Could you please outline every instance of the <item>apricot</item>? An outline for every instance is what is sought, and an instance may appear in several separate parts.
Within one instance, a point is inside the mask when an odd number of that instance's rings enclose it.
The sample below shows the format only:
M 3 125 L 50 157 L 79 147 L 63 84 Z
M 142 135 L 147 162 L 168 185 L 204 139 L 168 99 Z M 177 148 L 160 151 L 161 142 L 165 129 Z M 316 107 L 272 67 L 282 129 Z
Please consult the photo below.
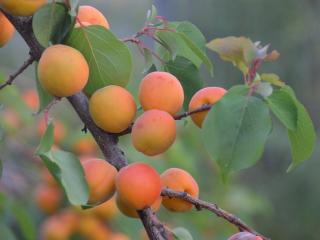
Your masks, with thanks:
M 140 152 L 144 153 L 145 155 L 152 156 L 160 154 L 164 152 L 174 143 L 176 136 L 176 124 L 174 119 L 171 115 L 166 112 L 158 110 L 148 110 L 141 115 L 135 122 L 132 128 L 132 142 L 134 147 Z
M 43 169 L 41 175 L 42 179 L 45 183 L 46 184 L 51 187 L 58 187 L 58 183 L 52 175 L 47 169 Z
M 115 233 L 113 234 L 112 234 L 109 240 L 130 240 L 130 238 L 126 235 L 122 233 Z
M 85 5 L 81 6 L 80 6 L 78 11 L 77 20 L 83 25 L 99 25 L 104 27 L 107 29 L 109 29 L 109 24 L 107 20 L 103 14 L 97 9 L 91 6 Z
M 85 211 L 89 211 L 89 212 L 103 220 L 109 220 L 114 218 L 118 213 L 118 208 L 117 208 L 115 196 L 112 197 L 112 198 L 105 202 L 93 208 L 88 210 L 83 210 Z
M 22 98 L 27 106 L 34 112 L 36 112 L 38 110 L 39 106 L 39 100 L 38 95 L 36 91 L 32 89 L 30 89 L 25 91 L 24 91 L 22 95 Z
M 53 187 L 44 184 L 37 186 L 35 193 L 35 201 L 37 205 L 40 209 L 41 210 L 46 213 L 52 213 L 56 211 L 58 209 L 62 196 L 60 191 L 59 188 Z
M 259 236 L 257 236 L 251 233 L 247 232 L 240 232 L 238 233 L 233 235 L 229 238 L 227 239 L 230 240 L 264 240 Z
M 105 224 L 98 219 L 91 216 L 85 216 L 80 219 L 79 222 L 77 229 L 77 232 L 81 234 L 81 236 L 86 237 L 85 239 L 96 240 L 104 240 L 109 239 L 110 235 L 110 231 L 105 225 Z
M 123 131 L 129 127 L 133 120 L 135 116 L 136 112 L 136 105 L 132 96 L 126 89 L 119 86 L 111 85 L 100 89 L 95 92 L 90 99 L 89 106 L 90 113 L 93 120 L 99 127 L 108 132 L 114 133 L 118 133 Z
M 185 192 L 189 194 L 193 197 L 197 198 L 199 194 L 199 188 L 197 183 L 194 179 L 189 173 L 184 170 L 177 168 L 170 168 L 161 174 L 161 180 L 163 188 L 169 188 L 173 190 L 181 192 Z M 193 205 L 183 200 L 174 198 L 164 197 L 162 202 L 164 206 L 168 209 L 172 211 L 179 212 L 183 212 L 192 209 Z
M 47 91 L 54 96 L 59 97 L 67 97 L 75 94 L 79 92 L 84 88 L 87 83 L 89 75 L 89 67 L 87 62 L 83 55 L 77 50 L 71 47 L 64 45 L 59 44 L 48 47 L 43 53 L 40 59 L 38 66 L 38 74 L 39 80 L 43 88 Z
M 15 28 L 14 27 L 11 23 L 1 11 L 0 12 L 0 27 L 1 25 L 0 34 L 0 47 L 3 47 L 6 43 L 10 41 L 13 36 L 14 32 L 15 32 Z
M 204 105 L 207 104 L 212 105 L 219 101 L 227 91 L 223 88 L 219 87 L 206 87 L 196 92 L 190 101 L 189 106 L 189 112 L 199 108 Z M 202 126 L 203 122 L 205 118 L 208 113 L 208 110 L 200 112 L 191 115 L 192 120 L 200 129 Z
M 132 218 L 139 218 L 139 216 L 136 209 L 129 205 L 125 202 L 120 199 L 122 198 L 118 196 L 120 195 L 116 195 L 116 203 L 119 210 L 125 215 Z M 162 198 L 160 195 L 157 200 L 150 206 L 152 210 L 154 213 L 158 211 L 160 208 L 162 200 Z
M 4 10 L 13 15 L 18 16 L 30 16 L 34 14 L 37 10 L 45 4 L 46 4 L 47 0 L 0 0 L 0 5 Z
M 53 215 L 45 220 L 44 222 L 41 226 L 40 233 L 41 231 L 41 239 L 44 240 L 68 240 L 72 234 L 72 229 L 68 226 L 68 222 L 64 221 L 62 221 L 63 217 L 62 219 L 59 215 Z
M 151 205 L 156 202 L 160 195 L 161 189 L 161 184 L 160 177 L 156 170 L 150 166 L 144 163 L 133 163 L 121 169 L 118 174 L 116 178 L 116 185 L 117 193 L 123 202 L 128 205 L 137 210 L 141 210 L 146 207 Z
M 166 111 L 172 115 L 178 112 L 181 108 L 183 104 L 184 100 L 184 92 L 182 87 L 178 79 L 173 75 L 169 73 L 165 72 L 156 71 L 148 74 L 144 77 L 140 84 L 139 93 L 139 98 L 141 105 L 144 110 L 156 109 Z
M 83 137 L 76 140 L 73 146 L 73 151 L 78 155 L 92 155 L 98 151 L 98 147 L 96 142 L 95 141 L 92 137 Z
M 101 159 L 93 158 L 82 163 L 83 169 L 84 169 L 85 177 L 89 187 L 89 198 L 88 203 L 93 204 L 100 203 L 109 200 L 115 192 L 115 178 L 117 174 L 117 169 L 106 161 Z
M 56 143 L 60 143 L 65 137 L 66 132 L 65 129 L 64 124 L 58 120 L 56 120 L 53 122 L 54 126 L 54 142 Z M 40 136 L 44 135 L 45 132 L 47 128 L 47 126 L 44 118 L 42 118 L 39 122 L 38 128 L 38 132 Z

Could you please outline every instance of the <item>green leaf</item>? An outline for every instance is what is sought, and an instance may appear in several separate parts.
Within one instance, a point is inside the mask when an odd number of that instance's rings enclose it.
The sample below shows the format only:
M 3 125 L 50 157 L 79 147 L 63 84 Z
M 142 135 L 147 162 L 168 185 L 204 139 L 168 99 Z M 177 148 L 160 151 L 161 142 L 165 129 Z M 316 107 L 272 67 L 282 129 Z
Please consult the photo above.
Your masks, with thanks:
M 52 44 L 56 44 L 61 42 L 65 38 L 67 34 L 73 26 L 74 18 L 72 18 L 68 15 L 66 7 L 62 4 L 58 3 L 50 3 L 45 5 L 38 11 L 37 11 L 33 17 L 32 25 L 35 36 L 39 42 L 43 47 L 47 47 Z
M 42 112 L 48 105 L 53 99 L 53 96 L 48 93 L 42 86 L 39 81 L 39 79 L 37 73 L 37 68 L 38 64 L 37 62 L 35 66 L 36 68 L 36 72 L 35 70 L 36 76 L 36 85 L 39 101 L 40 102 L 39 105 L 38 113 Z
M 0 224 L 0 239 L 7 240 L 15 240 L 17 239 L 10 228 L 8 228 L 5 224 L 1 223 Z
M 50 149 L 53 144 L 53 134 L 54 130 L 52 122 L 50 123 L 44 135 L 38 148 L 37 153 L 41 158 L 44 162 L 51 173 L 60 184 L 63 188 L 70 203 L 74 205 L 85 205 L 88 200 L 89 192 L 87 183 L 85 179 L 83 169 L 78 158 L 71 153 L 59 150 L 51 151 Z
M 130 79 L 132 71 L 132 59 L 131 54 L 127 46 L 110 32 L 110 31 L 100 26 L 90 26 L 86 27 L 74 28 L 66 42 L 66 44 L 79 50 L 84 56 L 89 64 L 90 70 L 89 80 L 84 90 L 89 95 L 93 94 L 96 90 L 108 85 L 113 85 L 126 86 Z
M 256 56 L 257 49 L 253 42 L 249 39 L 244 37 L 227 37 L 225 38 L 221 38 L 215 39 L 208 43 L 207 46 L 209 49 L 218 53 L 221 59 L 232 62 L 236 66 L 245 74 L 247 74 L 249 70 L 249 67 Z
M 77 15 L 78 10 L 79 6 L 79 0 L 68 0 L 70 8 L 69 12 L 70 16 L 74 17 L 74 19 Z
M 286 128 L 295 131 L 297 127 L 298 117 L 298 111 L 295 100 L 288 92 L 282 89 L 273 92 L 273 94 L 267 98 L 267 102 L 270 108 L 275 115 L 282 123 Z
M 152 67 L 153 63 L 153 59 L 151 50 L 147 48 L 143 48 L 143 53 L 145 61 L 145 64 L 143 72 L 145 73 L 146 72 Z
M 195 92 L 196 92 L 203 87 L 203 80 L 199 70 L 192 62 L 185 58 L 181 57 L 178 56 L 174 61 L 169 61 L 165 66 L 166 70 L 176 76 L 181 83 L 183 87 L 185 95 L 184 105 L 184 109 L 187 110 L 190 101 Z
M 49 152 L 51 148 L 54 143 L 54 126 L 52 122 L 50 123 L 49 123 L 45 132 L 43 136 L 37 149 L 36 154 L 38 155 Z
M 282 89 L 291 95 L 294 98 L 297 109 L 297 126 L 295 131 L 288 129 L 288 134 L 291 145 L 291 151 L 293 160 L 287 171 L 291 171 L 303 162 L 311 157 L 315 147 L 317 139 L 313 123 L 306 109 L 305 108 L 296 97 L 293 90 L 288 86 L 287 86 Z
M 180 33 L 184 33 L 193 43 L 197 45 L 198 48 L 205 52 L 206 42 L 205 36 L 202 33 L 195 25 L 187 21 L 182 21 L 184 22 L 171 22 L 171 24 L 175 26 L 176 31 Z
M 162 44 L 162 47 L 159 48 L 163 50 L 158 50 L 163 53 L 158 54 L 167 60 L 172 60 L 175 59 L 176 56 L 178 51 L 180 40 L 178 35 L 177 34 L 177 33 L 169 31 L 156 31 L 155 36 L 159 39 Z M 165 56 L 165 50 L 168 50 L 170 54 L 170 55 L 169 59 L 167 57 L 163 57 Z M 187 55 L 187 53 L 183 53 L 181 54 Z M 198 60 L 197 63 L 199 64 Z
M 260 79 L 270 83 L 276 86 L 282 87 L 286 85 L 285 84 L 283 81 L 281 81 L 279 76 L 275 74 L 271 73 L 263 73 L 262 75 L 261 73 Z
M 15 203 L 16 204 L 13 204 L 11 208 L 14 216 L 24 237 L 24 239 L 28 240 L 32 240 L 36 239 L 36 235 L 37 235 L 36 231 L 35 224 L 29 213 L 27 212 L 23 206 L 23 205 Z
M 243 169 L 251 166 L 257 162 L 263 153 L 265 143 L 271 130 L 271 121 L 267 105 L 261 99 L 248 95 L 248 88 L 244 86 L 242 87 L 231 88 L 228 92 L 219 102 L 215 104 L 209 112 L 203 126 L 202 134 L 205 146 L 212 158 L 217 162 L 221 169 L 223 178 L 225 178 L 229 172 Z
M 180 227 L 176 228 L 175 228 L 171 230 L 173 234 L 174 239 L 179 240 L 193 240 L 193 238 L 189 231 L 187 229 Z
M 157 16 L 157 10 L 155 6 L 153 4 L 151 8 L 151 9 L 148 10 L 147 15 L 146 25 L 147 25 L 155 21 Z

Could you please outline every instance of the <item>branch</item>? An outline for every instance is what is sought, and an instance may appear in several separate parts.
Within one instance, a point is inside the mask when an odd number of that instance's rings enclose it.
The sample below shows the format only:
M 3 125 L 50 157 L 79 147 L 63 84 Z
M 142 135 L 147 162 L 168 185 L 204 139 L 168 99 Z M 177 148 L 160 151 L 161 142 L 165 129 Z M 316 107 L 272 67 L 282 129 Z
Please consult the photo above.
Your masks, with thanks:
M 103 131 L 95 125 L 88 111 L 88 98 L 81 92 L 68 98 L 69 101 L 83 122 L 90 131 L 98 144 L 106 159 L 109 162 L 119 169 L 127 165 L 127 161 L 122 150 L 118 146 L 118 137 Z M 35 37 L 32 28 L 32 17 L 16 17 L 9 14 L 0 9 L 6 15 L 9 20 L 15 27 L 30 48 L 30 54 L 35 61 L 39 60 L 44 49 L 38 42 Z M 164 226 L 158 221 L 154 215 L 150 216 L 151 208 L 146 208 L 146 209 L 139 211 L 139 215 L 146 229 L 147 234 L 151 240 L 167 240 L 168 238 L 161 237 L 163 233 Z
M 265 240 L 270 240 L 270 239 L 262 235 L 251 228 L 245 223 L 240 219 L 232 214 L 220 208 L 217 204 L 205 202 L 205 201 L 195 198 L 185 192 L 179 192 L 171 189 L 165 188 L 164 188 L 161 193 L 162 196 L 166 196 L 170 198 L 177 198 L 188 202 L 194 205 L 198 211 L 199 210 L 206 209 L 212 212 L 217 216 L 222 218 L 239 228 L 240 231 L 245 231 L 261 237 Z
M 187 117 L 197 113 L 207 111 L 211 109 L 212 105 L 208 104 L 205 104 L 200 107 L 196 109 L 189 112 L 185 112 L 181 114 L 179 114 L 175 116 L 174 117 L 175 120 L 180 120 Z
M 0 90 L 6 87 L 7 86 L 11 85 L 16 78 L 18 76 L 26 70 L 34 61 L 35 60 L 33 56 L 30 56 L 28 60 L 24 62 L 22 66 L 14 73 L 9 76 L 8 80 L 4 82 L 4 83 L 0 85 Z
M 211 109 L 212 105 L 208 104 L 204 104 L 198 108 L 189 112 L 185 112 L 177 115 L 175 116 L 174 117 L 175 120 L 180 120 L 187 117 L 197 113 L 207 111 Z M 133 122 L 127 129 L 117 134 L 114 135 L 118 136 L 121 136 L 129 134 L 132 132 Z

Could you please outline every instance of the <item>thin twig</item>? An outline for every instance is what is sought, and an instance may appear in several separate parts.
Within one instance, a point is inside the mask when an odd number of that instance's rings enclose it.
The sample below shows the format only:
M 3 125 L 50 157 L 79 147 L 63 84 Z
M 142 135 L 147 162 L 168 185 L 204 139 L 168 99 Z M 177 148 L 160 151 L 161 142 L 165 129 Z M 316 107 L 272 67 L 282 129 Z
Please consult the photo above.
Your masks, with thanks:
M 22 66 L 14 73 L 9 76 L 8 80 L 4 82 L 4 83 L 0 85 L 0 90 L 6 87 L 7 86 L 12 85 L 13 81 L 22 73 L 33 63 L 35 59 L 33 58 L 35 57 L 30 56 L 28 60 L 24 62 Z
M 194 110 L 187 112 L 182 113 L 175 116 L 174 117 L 175 120 L 182 120 L 182 119 L 197 113 L 203 112 L 207 111 L 211 109 L 212 105 L 208 104 L 205 104 L 200 107 Z M 131 133 L 132 132 L 132 128 L 134 124 L 133 122 L 127 129 L 119 133 L 118 133 L 114 135 L 121 136 L 126 135 Z
M 171 198 L 177 198 L 188 202 L 194 205 L 198 211 L 199 210 L 206 209 L 214 213 L 215 215 L 224 219 L 230 223 L 236 226 L 241 231 L 245 231 L 261 237 L 265 240 L 270 240 L 269 238 L 264 236 L 256 231 L 250 227 L 240 219 L 232 214 L 220 208 L 217 204 L 206 202 L 202 200 L 193 197 L 185 192 L 179 192 L 171 189 L 165 188 L 164 188 L 161 193 L 162 196 L 165 196 Z

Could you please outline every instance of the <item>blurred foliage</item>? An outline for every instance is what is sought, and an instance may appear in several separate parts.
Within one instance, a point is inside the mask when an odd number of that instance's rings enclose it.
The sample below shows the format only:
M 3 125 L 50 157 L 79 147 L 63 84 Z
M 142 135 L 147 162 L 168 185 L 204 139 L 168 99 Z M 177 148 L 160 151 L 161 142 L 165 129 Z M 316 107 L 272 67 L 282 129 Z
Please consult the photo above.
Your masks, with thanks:
M 180 167 L 190 172 L 200 184 L 201 198 L 218 203 L 222 207 L 242 218 L 258 230 L 274 239 L 286 239 L 297 240 L 306 239 L 315 240 L 319 239 L 319 213 L 320 191 L 316 184 L 320 182 L 319 167 L 320 148 L 319 143 L 312 158 L 290 174 L 285 173 L 291 157 L 286 132 L 280 128 L 280 123 L 273 126 L 274 130 L 268 141 L 266 150 L 262 159 L 256 166 L 233 176 L 227 184 L 223 184 L 217 175 L 217 168 L 209 158 L 200 141 L 200 131 L 188 120 L 179 122 L 179 139 L 168 152 L 153 159 L 148 158 L 132 148 L 129 135 L 121 139 L 121 145 L 130 161 L 145 161 L 157 168 L 161 172 L 170 167 Z M 158 10 L 158 14 L 177 21 L 188 20 L 200 28 L 208 40 L 232 35 L 248 37 L 255 41 L 261 41 L 265 44 L 271 43 L 273 48 L 282 53 L 278 63 L 263 66 L 264 72 L 277 72 L 281 79 L 291 85 L 308 110 L 319 133 L 320 117 L 320 74 L 318 67 L 320 60 L 320 14 L 320 2 L 316 0 L 271 0 L 267 1 L 259 0 L 203 0 L 199 2 L 188 0 L 154 0 Z M 39 232 L 39 227 L 47 215 L 41 212 L 34 201 L 34 190 L 42 181 L 41 170 L 44 166 L 33 154 L 40 140 L 39 125 L 43 115 L 34 115 L 21 97 L 26 91 L 36 87 L 32 67 L 17 79 L 17 87 L 13 86 L 0 91 L 0 104 L 4 106 L 0 112 L 0 135 L 4 137 L 0 144 L 0 156 L 3 161 L 3 175 L 0 182 L 1 199 L 0 208 L 0 223 L 1 233 L 10 235 L 12 230 L 21 239 L 28 239 L 34 228 Z M 148 0 L 115 0 L 101 1 L 79 1 L 98 7 L 107 17 L 114 33 L 120 37 L 130 36 L 141 28 L 144 23 L 145 15 L 152 3 Z M 184 214 L 173 214 L 162 208 L 159 213 L 159 218 L 173 228 L 182 227 L 189 229 L 195 239 L 207 239 L 224 240 L 237 229 L 205 211 L 200 212 L 194 211 Z M 73 151 L 78 140 L 87 137 L 81 131 L 83 126 L 67 101 L 62 101 L 55 105 L 49 115 L 56 121 L 60 121 L 64 127 L 64 137 L 58 144 L 60 148 Z M 2 80 L 23 62 L 29 51 L 17 33 L 12 42 L 0 51 L 0 80 Z M 206 85 L 222 86 L 227 88 L 241 81 L 242 76 L 232 65 L 222 61 L 215 55 L 210 53 L 215 65 L 215 75 L 212 79 L 207 72 L 203 71 Z M 133 240 L 140 239 L 142 224 L 134 219 L 128 219 L 120 214 L 108 224 L 111 229 L 129 234 Z M 133 47 L 135 73 L 129 87 L 133 94 L 137 96 L 137 87 L 142 76 L 144 59 L 139 54 Z M 17 217 L 14 210 L 2 203 L 9 201 L 23 207 L 28 214 L 22 213 Z M 18 225 L 22 218 L 27 219 L 31 216 L 32 220 L 29 225 Z M 60 208 L 67 206 L 64 198 Z M 96 157 L 101 153 L 94 151 Z M 0 239 L 10 239 L 4 237 L 0 235 Z

